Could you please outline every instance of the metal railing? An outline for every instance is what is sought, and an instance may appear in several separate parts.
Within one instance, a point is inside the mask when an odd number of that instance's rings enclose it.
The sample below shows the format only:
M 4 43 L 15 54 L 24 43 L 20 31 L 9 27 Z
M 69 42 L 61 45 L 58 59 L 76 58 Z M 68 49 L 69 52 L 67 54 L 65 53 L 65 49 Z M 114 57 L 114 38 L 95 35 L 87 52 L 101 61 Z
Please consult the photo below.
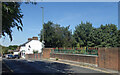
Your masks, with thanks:
M 78 48 L 72 49 L 57 49 L 53 48 L 55 49 L 51 49 L 51 53 L 58 53 L 71 54 L 79 54 L 92 55 L 98 55 L 98 48 L 82 48 L 78 49 L 80 48 L 76 49 Z

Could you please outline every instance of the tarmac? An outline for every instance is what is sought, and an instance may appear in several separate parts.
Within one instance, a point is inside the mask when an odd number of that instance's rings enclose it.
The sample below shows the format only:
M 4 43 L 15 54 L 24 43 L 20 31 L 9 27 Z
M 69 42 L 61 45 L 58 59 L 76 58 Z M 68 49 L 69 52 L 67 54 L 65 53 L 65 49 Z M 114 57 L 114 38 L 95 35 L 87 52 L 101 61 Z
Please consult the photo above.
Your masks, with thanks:
M 36 60 L 38 59 L 32 61 L 43 61 L 41 60 L 48 61 L 55 62 L 67 64 L 75 66 L 82 67 L 94 70 L 99 71 L 106 73 L 110 73 L 114 75 L 120 75 L 120 72 L 118 71 L 107 69 L 103 68 L 99 68 L 98 66 L 93 64 L 85 63 L 74 61 L 66 60 L 60 59 L 56 60 L 55 58 L 49 58 L 51 59 L 46 59 Z

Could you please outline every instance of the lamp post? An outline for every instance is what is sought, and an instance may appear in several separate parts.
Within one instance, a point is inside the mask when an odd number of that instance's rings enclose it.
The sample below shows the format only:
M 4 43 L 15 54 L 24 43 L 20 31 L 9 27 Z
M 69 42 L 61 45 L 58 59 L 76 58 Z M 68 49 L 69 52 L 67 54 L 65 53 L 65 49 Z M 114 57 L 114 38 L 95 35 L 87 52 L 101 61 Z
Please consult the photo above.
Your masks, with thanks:
M 42 36 L 43 34 L 42 39 L 42 43 L 44 44 L 45 43 L 44 40 L 44 7 L 40 7 L 42 8 L 42 21 L 43 29 Z

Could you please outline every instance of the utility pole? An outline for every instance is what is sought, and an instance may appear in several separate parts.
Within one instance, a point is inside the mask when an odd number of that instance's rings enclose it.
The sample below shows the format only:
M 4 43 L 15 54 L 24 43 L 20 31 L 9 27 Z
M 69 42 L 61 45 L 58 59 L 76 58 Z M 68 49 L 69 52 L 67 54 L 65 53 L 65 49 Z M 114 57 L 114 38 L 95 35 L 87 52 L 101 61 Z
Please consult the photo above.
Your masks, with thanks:
M 42 23 L 43 27 L 42 38 L 42 43 L 44 44 L 45 43 L 44 40 L 44 7 L 40 7 L 42 8 Z

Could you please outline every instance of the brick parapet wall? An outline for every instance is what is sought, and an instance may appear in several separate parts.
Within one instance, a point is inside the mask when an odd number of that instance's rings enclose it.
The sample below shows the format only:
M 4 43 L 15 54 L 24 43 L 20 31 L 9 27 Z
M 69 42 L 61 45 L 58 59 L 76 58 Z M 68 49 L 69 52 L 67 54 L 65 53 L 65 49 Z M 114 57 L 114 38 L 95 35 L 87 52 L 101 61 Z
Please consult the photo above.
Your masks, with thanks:
M 34 54 L 26 54 L 25 58 L 28 59 L 41 59 L 41 53 L 38 53 Z
M 98 56 L 88 55 L 84 55 L 80 54 L 82 55 L 78 54 L 59 54 L 51 53 L 50 56 L 52 58 L 57 58 L 67 60 L 75 61 L 87 63 L 93 64 L 97 65 L 97 62 Z
M 50 54 L 51 50 L 52 49 L 54 48 L 43 48 L 43 57 L 41 58 L 50 58 Z
M 105 68 L 115 70 L 119 70 L 120 72 L 120 67 L 119 62 L 120 64 L 120 52 L 119 48 L 99 48 L 98 53 L 98 58 L 99 56 L 98 61 L 98 66 L 102 68 Z
M 43 58 L 57 58 L 62 59 L 75 61 L 88 63 L 93 64 L 94 64 L 98 65 L 98 67 L 110 69 L 120 71 L 120 48 L 99 48 L 98 51 L 98 57 L 94 56 L 90 56 L 76 55 L 72 54 L 74 55 L 66 54 L 56 54 L 52 53 L 50 54 L 52 48 L 44 48 L 43 51 Z

